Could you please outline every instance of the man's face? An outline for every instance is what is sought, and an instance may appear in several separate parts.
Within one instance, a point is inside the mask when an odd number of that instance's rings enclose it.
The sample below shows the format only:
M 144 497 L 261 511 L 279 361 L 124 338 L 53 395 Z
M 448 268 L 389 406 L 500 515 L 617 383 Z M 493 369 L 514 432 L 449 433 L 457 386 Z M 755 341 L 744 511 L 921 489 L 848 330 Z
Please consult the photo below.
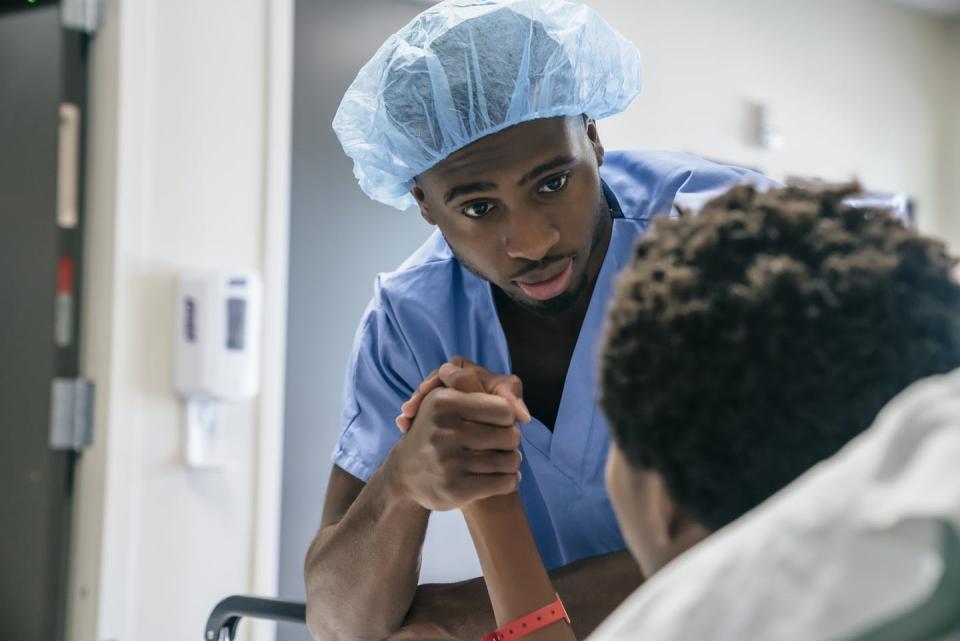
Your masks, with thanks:
M 660 474 L 651 470 L 640 470 L 631 466 L 615 442 L 611 447 L 607 462 L 605 479 L 607 491 L 628 548 L 640 567 L 645 577 L 649 577 L 677 556 L 708 536 L 709 531 L 678 509 L 670 498 L 665 482 Z
M 610 226 L 609 211 L 603 195 L 598 170 L 604 156 L 594 123 L 579 117 L 560 117 L 525 122 L 479 140 L 458 151 L 418 177 L 413 192 L 425 220 L 438 226 L 460 262 L 480 277 L 490 281 L 518 303 L 539 312 L 563 311 L 574 304 L 597 271 Z

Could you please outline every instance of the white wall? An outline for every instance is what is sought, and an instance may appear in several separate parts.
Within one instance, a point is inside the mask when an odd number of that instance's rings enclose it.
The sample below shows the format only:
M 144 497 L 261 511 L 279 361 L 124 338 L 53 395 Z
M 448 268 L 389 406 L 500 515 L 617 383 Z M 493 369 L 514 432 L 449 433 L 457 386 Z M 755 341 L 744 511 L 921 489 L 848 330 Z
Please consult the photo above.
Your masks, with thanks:
M 942 127 L 941 142 L 940 175 L 943 205 L 940 212 L 938 228 L 951 243 L 955 254 L 960 254 L 960 19 L 956 19 L 946 34 L 946 54 L 943 60 L 944 89 L 943 109 L 940 122 Z
M 275 592 L 278 530 L 280 429 L 285 291 L 286 176 L 275 175 L 285 164 L 288 142 L 281 129 L 279 164 L 266 165 L 277 143 L 274 125 L 285 103 L 274 101 L 269 93 L 279 85 L 289 96 L 289 83 L 276 73 L 272 29 L 290 5 L 278 0 L 137 0 L 133 2 L 107 1 L 104 27 L 92 42 L 87 220 L 88 245 L 86 271 L 89 295 L 84 312 L 83 371 L 97 382 L 95 445 L 79 460 L 69 603 L 70 640 L 162 641 L 199 638 L 208 612 L 218 600 L 230 593 Z M 183 465 L 182 404 L 175 398 L 171 380 L 175 275 L 183 269 L 258 269 L 265 279 L 263 391 L 257 400 L 223 407 L 221 419 L 226 435 L 227 465 L 220 471 L 192 472 Z M 270 628 L 258 628 L 258 638 L 269 638 Z
M 857 176 L 869 187 L 907 192 L 916 197 L 921 228 L 939 232 L 940 191 L 938 158 L 943 140 L 940 132 L 941 87 L 948 82 L 945 60 L 946 22 L 874 0 L 728 0 L 719 3 L 708 0 L 592 0 L 590 4 L 639 46 L 645 63 L 647 87 L 632 110 L 605 123 L 601 132 L 608 144 L 684 150 L 759 167 L 780 178 L 789 174 L 813 175 L 840 180 Z M 786 147 L 773 153 L 748 147 L 742 132 L 746 100 L 758 100 L 768 104 L 773 122 L 785 135 Z
M 683 149 L 719 159 L 759 166 L 774 175 L 805 174 L 845 180 L 856 175 L 872 188 L 907 191 L 917 198 L 921 228 L 952 236 L 960 248 L 960 224 L 936 212 L 960 212 L 959 160 L 956 106 L 946 107 L 944 88 L 960 65 L 946 60 L 948 39 L 958 40 L 942 21 L 874 0 L 587 0 L 599 12 L 640 47 L 645 63 L 647 87 L 632 109 L 599 125 L 606 147 Z M 383 40 L 422 8 L 422 3 L 398 1 L 301 0 L 297 5 L 291 248 L 291 291 L 281 564 L 281 594 L 303 598 L 301 568 L 304 551 L 318 523 L 339 416 L 341 384 L 352 337 L 377 271 L 393 268 L 429 231 L 415 212 L 399 213 L 365 199 L 329 126 L 344 89 Z M 453 515 L 430 525 L 434 544 L 425 557 L 426 578 L 464 576 L 476 570 L 468 538 Z M 774 123 L 786 137 L 786 146 L 779 152 L 764 152 L 748 146 L 743 137 L 744 102 L 759 99 L 769 104 Z M 303 631 L 288 630 L 283 639 L 307 638 Z M 946 129 L 953 130 L 954 146 L 944 145 Z M 954 159 L 950 171 L 941 159 L 948 154 Z

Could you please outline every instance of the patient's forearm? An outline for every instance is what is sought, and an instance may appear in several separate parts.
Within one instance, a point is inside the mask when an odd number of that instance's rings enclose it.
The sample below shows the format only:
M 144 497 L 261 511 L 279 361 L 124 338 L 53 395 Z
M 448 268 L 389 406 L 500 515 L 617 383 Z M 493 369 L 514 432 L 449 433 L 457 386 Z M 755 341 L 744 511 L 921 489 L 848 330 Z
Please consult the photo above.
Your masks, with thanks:
M 473 502 L 462 510 L 475 545 L 498 626 L 511 622 L 552 602 L 556 592 L 543 564 L 525 516 L 519 494 L 515 493 Z M 555 623 L 524 637 L 530 641 L 572 641 L 576 638 L 567 623 Z

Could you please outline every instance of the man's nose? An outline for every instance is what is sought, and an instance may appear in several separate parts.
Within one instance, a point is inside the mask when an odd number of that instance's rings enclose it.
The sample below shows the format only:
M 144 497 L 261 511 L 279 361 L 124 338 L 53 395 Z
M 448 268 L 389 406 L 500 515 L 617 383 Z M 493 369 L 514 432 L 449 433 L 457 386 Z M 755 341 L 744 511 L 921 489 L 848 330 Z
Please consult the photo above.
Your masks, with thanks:
M 530 261 L 539 261 L 549 254 L 550 250 L 557 244 L 560 238 L 559 230 L 554 226 L 547 216 L 540 212 L 529 210 L 510 212 L 504 232 L 506 251 L 511 258 L 524 259 Z

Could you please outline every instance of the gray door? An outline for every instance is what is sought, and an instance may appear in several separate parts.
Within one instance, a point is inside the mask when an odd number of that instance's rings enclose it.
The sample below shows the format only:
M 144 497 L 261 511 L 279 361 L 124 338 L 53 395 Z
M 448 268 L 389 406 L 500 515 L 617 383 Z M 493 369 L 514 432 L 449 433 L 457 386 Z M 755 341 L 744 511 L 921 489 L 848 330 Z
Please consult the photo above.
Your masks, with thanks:
M 58 129 L 62 103 L 72 103 L 82 115 L 86 37 L 62 28 L 58 3 L 0 3 L 0 640 L 57 641 L 63 638 L 66 566 L 73 453 L 49 448 L 51 385 L 54 378 L 77 376 L 77 327 L 80 275 L 80 220 L 62 227 L 57 223 Z M 81 194 L 76 191 L 74 200 L 81 203 Z

